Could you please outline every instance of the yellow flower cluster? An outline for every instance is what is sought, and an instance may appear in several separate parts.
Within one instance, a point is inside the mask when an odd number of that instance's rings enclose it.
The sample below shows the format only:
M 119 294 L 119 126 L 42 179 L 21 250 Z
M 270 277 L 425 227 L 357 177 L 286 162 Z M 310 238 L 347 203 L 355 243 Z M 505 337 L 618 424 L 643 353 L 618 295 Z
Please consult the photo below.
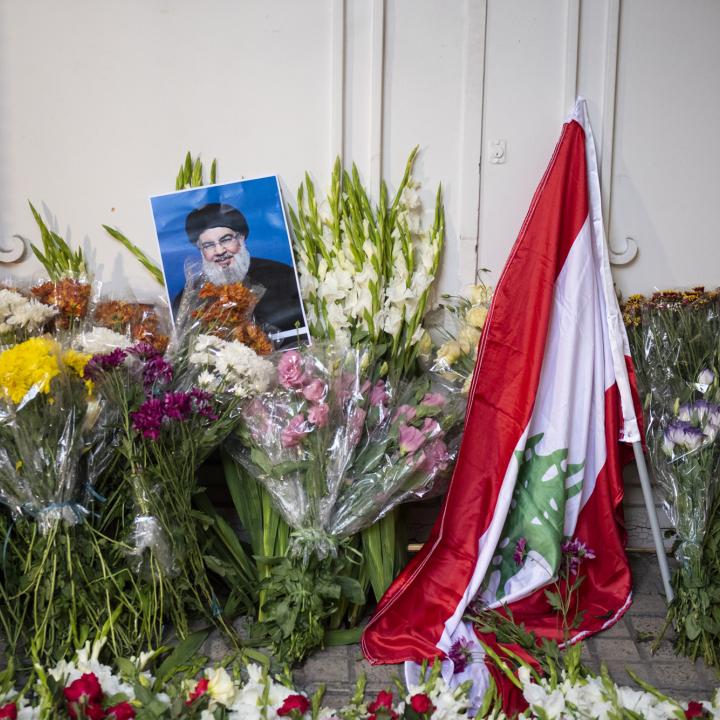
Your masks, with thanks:
M 0 393 L 14 403 L 20 403 L 31 389 L 37 387 L 40 392 L 48 394 L 50 390 L 50 383 L 60 372 L 57 352 L 59 347 L 53 340 L 42 338 L 32 338 L 5 351 L 0 354 Z
M 39 392 L 49 394 L 52 380 L 61 373 L 61 366 L 59 362 L 60 346 L 53 340 L 43 337 L 37 337 L 16 345 L 0 354 L 0 396 L 10 399 L 14 403 L 20 403 L 30 390 L 37 387 Z M 83 376 L 85 367 L 91 356 L 70 349 L 62 353 L 62 363 L 79 376 Z M 88 385 L 88 393 L 92 387 Z

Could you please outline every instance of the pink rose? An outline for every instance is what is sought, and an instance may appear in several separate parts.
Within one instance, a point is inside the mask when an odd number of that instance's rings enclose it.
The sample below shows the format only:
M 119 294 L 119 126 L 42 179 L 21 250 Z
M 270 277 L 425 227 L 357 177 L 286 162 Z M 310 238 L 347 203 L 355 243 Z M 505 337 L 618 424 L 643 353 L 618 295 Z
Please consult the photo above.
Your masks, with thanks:
M 431 475 L 438 471 L 442 471 L 448 468 L 450 460 L 448 449 L 444 441 L 438 438 L 431 441 L 427 444 L 423 450 L 425 456 L 420 469 Z
M 400 419 L 401 421 L 408 422 L 412 421 L 416 415 L 416 408 L 407 404 L 399 405 L 394 414 L 393 420 L 397 420 Z
M 426 406 L 433 407 L 442 407 L 446 402 L 446 397 L 442 393 L 436 392 L 430 392 L 425 395 L 421 401 L 421 404 Z
M 425 434 L 428 438 L 433 437 L 441 432 L 441 428 L 437 421 L 431 418 L 425 418 L 424 423 L 420 431 Z
M 302 413 L 293 417 L 285 428 L 281 432 L 281 445 L 284 447 L 294 447 L 298 445 L 309 432 L 305 417 Z
M 325 403 L 320 403 L 311 407 L 308 412 L 308 421 L 318 427 L 323 427 L 327 424 L 329 412 L 329 406 Z
M 402 424 L 399 429 L 399 435 L 400 449 L 402 453 L 412 453 L 419 449 L 426 441 L 426 436 L 419 430 L 412 426 Z
M 314 379 L 309 384 L 304 387 L 302 393 L 304 397 L 308 402 L 317 403 L 323 400 L 327 391 L 327 386 L 321 379 Z
M 286 388 L 298 388 L 302 386 L 304 377 L 303 362 L 302 356 L 298 351 L 290 350 L 285 353 L 281 358 L 278 364 L 278 375 L 280 383 Z
M 370 404 L 374 406 L 383 406 L 387 403 L 388 397 L 385 386 L 385 382 L 382 380 L 378 380 L 371 392 L 370 397 Z

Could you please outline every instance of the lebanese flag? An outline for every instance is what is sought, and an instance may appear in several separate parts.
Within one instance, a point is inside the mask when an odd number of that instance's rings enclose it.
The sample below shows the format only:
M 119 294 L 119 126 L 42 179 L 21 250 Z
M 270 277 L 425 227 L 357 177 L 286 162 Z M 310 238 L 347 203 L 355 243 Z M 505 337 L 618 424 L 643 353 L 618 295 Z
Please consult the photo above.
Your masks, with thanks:
M 488 608 L 508 605 L 516 622 L 540 636 L 563 640 L 563 627 L 543 592 L 556 583 L 563 559 L 561 545 L 569 539 L 583 542 L 597 557 L 583 560 L 579 572 L 586 577 L 578 593 L 582 621 L 570 634 L 572 641 L 611 626 L 631 604 L 631 576 L 624 549 L 625 536 L 621 507 L 623 492 L 619 443 L 640 440 L 629 346 L 613 287 L 603 229 L 596 153 L 584 100 L 579 100 L 566 124 L 496 289 L 482 338 L 468 401 L 464 437 L 449 490 L 428 542 L 387 591 L 362 636 L 363 653 L 373 665 L 443 657 L 461 637 L 475 644 L 474 658 L 483 655 L 472 628 L 462 617 L 471 601 Z M 482 663 L 472 664 L 454 680 L 474 679 L 476 694 L 488 683 Z M 443 662 L 443 674 L 453 676 L 452 662 Z

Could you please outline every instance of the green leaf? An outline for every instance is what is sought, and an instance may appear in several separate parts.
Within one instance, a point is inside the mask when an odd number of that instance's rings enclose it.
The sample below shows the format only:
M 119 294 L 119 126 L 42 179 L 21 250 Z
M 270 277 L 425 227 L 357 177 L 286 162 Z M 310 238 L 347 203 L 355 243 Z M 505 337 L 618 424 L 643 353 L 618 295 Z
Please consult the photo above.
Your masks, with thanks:
M 156 674 L 157 679 L 161 682 L 165 682 L 175 673 L 178 668 L 186 663 L 194 657 L 202 645 L 210 634 L 210 628 L 193 633 L 180 642 L 158 668 Z
M 340 588 L 344 597 L 346 597 L 351 603 L 362 604 L 366 602 L 365 594 L 361 585 L 358 580 L 349 576 L 340 575 L 336 577 L 336 581 Z

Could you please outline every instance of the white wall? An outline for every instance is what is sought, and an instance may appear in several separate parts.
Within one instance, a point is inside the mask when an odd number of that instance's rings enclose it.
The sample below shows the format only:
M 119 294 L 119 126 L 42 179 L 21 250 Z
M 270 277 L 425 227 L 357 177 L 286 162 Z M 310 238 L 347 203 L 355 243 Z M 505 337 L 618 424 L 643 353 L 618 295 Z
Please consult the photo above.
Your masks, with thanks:
M 100 230 L 100 223 L 114 224 L 152 255 L 156 253 L 147 196 L 170 189 L 185 150 L 218 159 L 220 180 L 278 172 L 291 200 L 306 168 L 323 188 L 336 153 L 355 163 L 373 189 L 381 176 L 396 183 L 409 149 L 418 142 L 423 150 L 416 168 L 429 207 L 437 182 L 445 188 L 448 234 L 441 289 L 454 292 L 473 279 L 476 263 L 499 274 L 576 91 L 587 96 L 603 165 L 611 244 L 620 248 L 627 236 L 638 242 L 639 254 L 632 263 L 614 270 L 623 293 L 673 285 L 716 284 L 720 245 L 715 240 L 711 214 L 719 193 L 720 144 L 713 139 L 720 117 L 720 3 L 710 0 L 681 3 L 672 0 L 429 0 L 129 0 L 1 0 L 0 13 L 0 246 L 16 232 L 33 239 L 37 236 L 25 199 L 43 206 L 59 231 L 93 250 L 98 275 L 112 291 L 147 295 L 156 289 L 142 268 Z M 489 142 L 503 138 L 508 144 L 505 164 L 489 163 Z M 9 269 L 27 277 L 39 269 L 32 257 Z

